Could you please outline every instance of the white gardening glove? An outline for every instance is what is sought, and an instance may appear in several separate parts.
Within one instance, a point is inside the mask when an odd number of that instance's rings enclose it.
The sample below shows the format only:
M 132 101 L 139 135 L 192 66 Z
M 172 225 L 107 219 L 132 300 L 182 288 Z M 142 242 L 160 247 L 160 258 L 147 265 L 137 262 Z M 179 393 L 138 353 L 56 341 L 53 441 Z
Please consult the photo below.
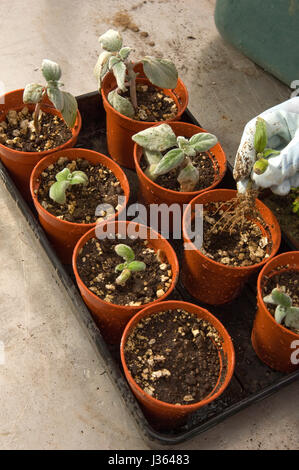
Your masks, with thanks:
M 254 181 L 254 187 L 269 188 L 276 194 L 281 195 L 285 195 L 290 191 L 291 187 L 299 187 L 299 97 L 295 97 L 264 112 L 259 117 L 263 118 L 266 122 L 268 142 L 267 143 L 267 148 L 275 149 L 280 151 L 279 155 L 269 158 L 268 162 L 268 166 L 265 172 L 261 174 L 257 174 L 253 171 L 253 167 L 256 160 L 256 152 L 254 146 L 254 139 L 256 128 L 257 117 L 253 119 L 245 126 L 243 134 L 236 158 L 234 169 L 234 177 L 237 182 L 237 187 L 239 192 L 245 192 L 249 181 Z

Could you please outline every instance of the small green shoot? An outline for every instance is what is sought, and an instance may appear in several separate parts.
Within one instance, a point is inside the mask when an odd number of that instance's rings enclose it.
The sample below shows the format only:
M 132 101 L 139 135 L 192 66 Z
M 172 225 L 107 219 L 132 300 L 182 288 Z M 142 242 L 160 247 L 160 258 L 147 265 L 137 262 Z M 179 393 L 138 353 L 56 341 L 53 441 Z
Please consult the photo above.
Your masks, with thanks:
M 254 165 L 253 170 L 256 174 L 260 175 L 265 172 L 269 164 L 268 159 L 272 157 L 280 154 L 280 152 L 276 150 L 272 149 L 266 147 L 268 139 L 267 136 L 267 132 L 266 121 L 259 117 L 256 122 L 256 130 L 254 140 L 254 146 L 257 156 L 257 160 Z
M 283 320 L 286 327 L 295 329 L 299 331 L 299 307 L 292 307 L 292 300 L 289 295 L 288 295 L 278 288 L 272 290 L 271 294 L 263 298 L 263 301 L 270 304 L 277 305 L 275 312 L 275 319 L 278 324 L 282 324 Z
M 125 285 L 127 281 L 131 276 L 132 272 L 145 271 L 146 267 L 145 263 L 140 261 L 135 260 L 135 256 L 134 252 L 131 247 L 124 244 L 119 244 L 115 246 L 115 251 L 118 255 L 124 259 L 124 262 L 116 266 L 115 271 L 116 273 L 120 272 L 120 274 L 116 280 L 116 284 L 123 286 Z
M 60 89 L 63 84 L 59 81 L 61 76 L 61 71 L 60 67 L 57 63 L 47 59 L 43 59 L 41 70 L 46 81 L 46 85 L 41 85 L 34 83 L 26 84 L 23 95 L 23 102 L 27 104 L 31 103 L 35 104 L 34 119 L 34 128 L 37 135 L 40 131 L 40 117 L 42 100 L 46 94 L 57 110 L 60 111 L 65 122 L 69 128 L 73 128 L 75 124 L 77 115 L 78 107 L 76 98 L 68 92 L 62 91 Z
M 88 185 L 88 177 L 83 171 L 77 171 L 71 172 L 66 166 L 63 170 L 56 174 L 56 181 L 50 188 L 49 192 L 49 196 L 51 199 L 59 204 L 64 204 L 66 201 L 66 191 L 70 186 L 79 184 Z

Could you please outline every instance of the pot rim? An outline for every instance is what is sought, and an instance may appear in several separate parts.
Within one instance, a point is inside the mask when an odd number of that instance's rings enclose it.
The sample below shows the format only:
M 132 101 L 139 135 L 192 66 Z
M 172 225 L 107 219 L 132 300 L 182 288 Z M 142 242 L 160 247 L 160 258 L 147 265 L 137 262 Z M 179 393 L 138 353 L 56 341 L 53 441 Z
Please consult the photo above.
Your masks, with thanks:
M 228 367 L 227 373 L 223 382 L 216 393 L 212 394 L 217 385 L 213 389 L 213 391 L 208 394 L 206 399 L 203 399 L 195 403 L 187 405 L 179 405 L 171 404 L 155 398 L 146 393 L 136 382 L 133 378 L 126 364 L 124 350 L 127 338 L 131 328 L 131 325 L 148 310 L 152 307 L 150 305 L 144 308 L 133 316 L 127 324 L 123 332 L 120 345 L 121 361 L 126 375 L 128 374 L 132 382 L 140 394 L 148 399 L 153 403 L 169 410 L 177 409 L 179 410 L 191 412 L 197 410 L 199 404 L 206 405 L 213 401 L 221 395 L 229 384 L 234 373 L 235 365 L 235 352 L 232 340 L 228 332 L 224 326 L 214 315 L 204 308 L 192 303 L 183 301 L 172 300 L 160 302 L 155 306 L 156 312 L 149 312 L 148 316 L 154 313 L 159 313 L 159 311 L 166 311 L 171 304 L 176 303 L 178 308 L 182 308 L 188 311 L 188 307 L 196 308 L 199 311 L 204 311 L 208 313 L 208 317 L 213 319 L 217 326 L 221 328 L 217 329 L 219 334 L 219 329 L 223 329 L 224 335 L 220 334 L 222 338 L 226 343 L 230 353 L 230 367 Z M 221 376 L 221 370 L 220 372 L 217 383 L 219 383 L 219 379 Z M 213 326 L 215 325 L 210 322 Z
M 31 174 L 30 179 L 30 190 L 32 198 L 34 203 L 39 209 L 42 213 L 47 215 L 54 221 L 59 221 L 58 223 L 64 224 L 66 228 L 67 226 L 75 228 L 84 226 L 90 228 L 97 226 L 97 222 L 87 224 L 71 222 L 65 220 L 59 219 L 48 211 L 42 206 L 38 200 L 37 194 L 34 193 L 34 184 L 37 178 L 39 178 L 41 172 L 40 168 L 47 159 L 53 157 L 54 154 L 59 160 L 62 151 L 65 157 L 65 153 L 70 153 L 79 152 L 84 154 L 85 152 L 89 153 L 91 152 L 97 155 L 99 155 L 106 160 L 112 161 L 112 164 L 119 167 L 123 174 L 125 185 L 125 189 L 122 185 L 122 189 L 124 190 L 126 200 L 125 203 L 121 209 L 113 215 L 109 216 L 112 218 L 117 218 L 125 209 L 128 203 L 130 195 L 130 189 L 128 181 L 124 171 L 120 168 L 118 164 L 105 155 L 90 149 L 80 148 L 69 148 L 61 150 L 57 152 L 53 152 L 40 160 L 35 166 Z M 118 181 L 119 181 L 112 169 L 111 170 Z M 109 218 L 106 220 L 109 221 Z
M 208 187 L 201 190 L 196 191 L 186 192 L 177 191 L 165 188 L 149 178 L 144 172 L 141 168 L 140 163 L 141 156 L 140 159 L 137 153 L 141 151 L 142 147 L 136 143 L 134 145 L 134 160 L 136 168 L 142 173 L 145 179 L 151 186 L 155 188 L 164 190 L 173 195 L 178 195 L 194 197 L 208 191 L 212 189 L 220 183 L 224 176 L 226 172 L 227 168 L 227 160 L 224 152 L 220 143 L 217 143 L 212 149 L 219 146 L 219 149 L 223 154 L 225 158 L 225 169 L 219 176 L 216 181 L 212 182 L 214 183 Z M 209 132 L 199 126 L 189 123 L 185 123 L 181 121 L 170 121 L 166 123 L 171 126 L 174 124 L 176 125 L 179 124 L 183 126 L 187 126 L 205 132 Z M 162 123 L 155 123 L 155 125 L 149 127 L 156 127 Z
M 269 311 L 266 304 L 263 300 L 262 293 L 262 282 L 265 275 L 265 271 L 267 271 L 271 266 L 272 262 L 276 262 L 279 258 L 281 260 L 285 259 L 286 263 L 289 256 L 295 256 L 298 260 L 295 262 L 299 271 L 299 255 L 299 251 L 293 251 L 289 252 L 286 252 L 278 255 L 273 258 L 268 262 L 265 265 L 259 274 L 257 282 L 257 294 L 258 302 L 263 306 L 267 316 L 270 318 L 271 322 L 281 329 L 282 332 L 287 333 L 292 336 L 294 336 L 294 339 L 299 339 L 299 334 L 297 334 L 291 330 L 280 324 L 276 322 L 275 318 L 273 316 Z M 269 274 L 275 275 L 278 270 L 279 265 L 278 267 L 274 268 Z M 292 269 L 284 269 L 283 272 L 291 270 Z M 283 261 L 282 264 L 286 264 Z
M 102 98 L 105 104 L 110 111 L 115 113 L 118 116 L 129 122 L 140 122 L 145 123 L 148 128 L 158 123 L 156 121 L 152 122 L 143 121 L 139 121 L 128 117 L 124 115 L 119 112 L 114 108 L 110 104 L 104 90 L 105 86 L 105 81 L 109 81 L 108 80 L 112 74 L 112 72 L 108 72 L 104 78 L 102 86 L 101 91 Z M 183 113 L 187 107 L 189 96 L 188 91 L 185 85 L 182 80 L 178 76 L 178 80 L 177 84 L 180 84 L 184 90 L 186 97 L 186 106 L 181 106 L 174 118 L 170 120 L 159 121 L 159 123 L 168 123 L 179 118 Z M 151 84 L 150 80 L 146 77 L 137 77 L 137 82 L 142 80 L 146 80 Z M 175 100 L 179 105 L 178 99 L 175 93 L 172 89 L 168 89 L 174 96 Z M 159 90 L 166 90 L 166 89 L 153 85 L 153 86 Z
M 171 249 L 172 254 L 173 258 L 173 262 L 172 271 L 176 271 L 172 275 L 172 280 L 170 286 L 163 296 L 151 302 L 137 306 L 132 306 L 120 305 L 106 302 L 90 290 L 82 280 L 78 272 L 77 265 L 77 259 L 80 251 L 87 241 L 92 238 L 96 238 L 95 233 L 95 227 L 93 227 L 80 238 L 77 243 L 74 249 L 72 259 L 72 264 L 74 273 L 78 283 L 88 291 L 89 295 L 95 300 L 99 302 L 117 309 L 126 311 L 130 310 L 138 312 L 143 309 L 143 305 L 147 306 L 151 306 L 162 301 L 169 296 L 174 289 L 178 281 L 179 275 L 179 265 L 177 257 L 175 251 L 166 238 L 165 239 L 162 235 L 151 228 L 143 224 L 138 223 L 131 221 L 123 221 L 119 220 L 111 221 L 104 222 L 100 222 L 102 226 L 103 225 L 114 223 L 121 224 L 121 225 L 126 224 L 126 225 L 131 224 L 141 227 L 145 227 L 149 230 L 156 235 L 158 235 L 157 239 L 162 239 L 168 244 Z
M 269 256 L 269 257 L 263 260 L 259 263 L 247 266 L 231 266 L 225 265 L 210 258 L 205 255 L 199 250 L 195 246 L 186 233 L 186 223 L 187 213 L 190 209 L 188 208 L 194 203 L 195 199 L 199 198 L 208 193 L 223 192 L 230 192 L 236 194 L 238 190 L 222 189 L 214 189 L 216 190 L 206 191 L 200 194 L 191 200 L 184 212 L 183 216 L 182 229 L 184 239 L 193 246 L 195 251 L 206 260 L 216 267 L 220 267 L 228 271 L 232 270 L 243 271 L 254 269 L 258 269 L 259 267 L 264 266 L 266 262 L 270 260 L 275 256 L 276 252 L 273 247 Z M 279 225 L 277 220 L 274 214 L 258 199 L 257 200 L 262 206 L 272 213 L 274 224 L 278 230 L 278 249 L 281 241 L 281 233 Z
M 74 127 L 70 129 L 72 133 L 72 137 L 67 141 L 59 146 L 49 150 L 45 150 L 40 152 L 29 152 L 21 151 L 14 149 L 12 149 L 0 143 L 0 149 L 2 148 L 8 151 L 14 153 L 12 154 L 23 156 L 23 157 L 28 156 L 28 157 L 42 155 L 40 156 L 45 157 L 55 152 L 55 153 L 61 150 L 63 150 L 63 146 L 67 145 L 74 137 L 74 136 L 79 134 L 82 126 L 82 117 L 78 108 L 77 113 L 76 121 Z M 53 106 L 45 102 L 40 106 L 43 111 L 46 107 L 50 114 L 54 114 L 61 116 L 61 113 Z M 24 88 L 20 88 L 6 93 L 0 97 L 1 98 L 11 94 L 24 92 Z M 23 103 L 19 105 L 25 107 L 32 106 L 31 102 L 27 104 Z M 15 106 L 6 111 L 6 114 L 10 110 L 14 110 L 19 107 L 19 106 Z M 53 113 L 51 111 L 56 111 Z

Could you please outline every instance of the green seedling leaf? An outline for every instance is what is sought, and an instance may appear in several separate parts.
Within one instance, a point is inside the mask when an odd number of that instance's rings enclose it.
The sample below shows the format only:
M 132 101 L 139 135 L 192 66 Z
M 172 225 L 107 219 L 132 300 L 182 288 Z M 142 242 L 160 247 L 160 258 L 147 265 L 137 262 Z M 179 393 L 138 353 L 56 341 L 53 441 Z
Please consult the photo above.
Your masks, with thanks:
M 271 294 L 271 295 L 275 303 L 275 304 L 280 305 L 287 308 L 292 306 L 292 301 L 289 295 L 286 294 L 279 289 L 278 288 L 274 288 Z
M 142 61 L 145 74 L 152 84 L 165 89 L 173 89 L 177 87 L 178 74 L 177 70 L 173 62 L 167 59 L 162 59 L 146 56 Z
M 47 93 L 49 98 L 54 105 L 57 110 L 60 111 L 63 109 L 64 105 L 64 99 L 63 92 L 57 87 L 52 86 L 48 86 L 47 89 Z
M 299 330 L 299 308 L 295 307 L 289 307 L 291 308 L 287 309 L 287 315 L 285 319 L 285 325 L 289 328 L 293 328 L 297 330 Z
M 267 169 L 269 164 L 268 160 L 262 158 L 258 160 L 257 160 L 254 165 L 253 168 L 254 173 L 258 174 L 259 175 L 263 174 Z
M 112 52 L 119 52 L 122 46 L 122 38 L 118 31 L 111 29 L 108 30 L 108 31 L 99 37 L 99 41 L 101 45 L 101 47 L 107 51 Z
M 51 199 L 59 204 L 64 204 L 66 201 L 66 191 L 70 185 L 69 181 L 63 180 L 54 183 L 50 188 L 49 192 L 49 196 Z
M 55 62 L 47 59 L 43 59 L 41 70 L 43 75 L 47 82 L 52 81 L 58 81 L 61 77 L 61 70 L 60 65 Z
M 299 215 L 299 197 L 294 200 L 296 201 L 293 201 L 292 206 L 292 211 L 297 214 Z
M 272 149 L 266 148 L 263 152 L 263 157 L 266 158 L 270 158 L 276 156 L 280 154 L 280 151 L 279 151 Z
M 77 102 L 75 97 L 69 93 L 64 91 L 62 91 L 63 97 L 63 102 L 64 102 L 62 110 L 61 108 L 61 113 L 62 115 L 64 120 L 69 128 L 73 128 L 75 124 L 77 116 L 78 108 Z
M 121 273 L 117 278 L 115 282 L 119 285 L 124 286 L 126 282 L 130 277 L 131 276 L 131 272 L 130 269 L 124 269 Z
M 262 153 L 264 150 L 266 146 L 267 142 L 267 131 L 266 124 L 265 120 L 259 117 L 256 122 L 256 129 L 254 141 L 254 147 L 257 153 Z
M 126 60 L 128 57 L 132 49 L 129 47 L 123 47 L 119 52 L 119 54 L 122 60 Z
M 172 147 L 177 146 L 177 139 L 171 127 L 167 124 L 161 124 L 161 125 L 148 128 L 132 136 L 133 141 L 144 148 L 149 150 L 158 152 L 162 152 Z
M 26 103 L 33 103 L 35 104 L 41 101 L 43 93 L 44 87 L 38 84 L 32 83 L 27 85 L 26 86 L 23 93 L 23 102 Z
M 112 66 L 112 70 L 117 82 L 118 88 L 119 88 L 123 91 L 126 91 L 125 83 L 126 77 L 126 70 L 127 72 L 126 66 L 123 61 L 118 61 Z M 113 58 L 109 60 L 112 61 L 110 60 L 115 59 Z
M 184 160 L 185 156 L 183 151 L 180 149 L 174 149 L 167 152 L 167 153 L 158 164 L 154 172 L 154 175 L 159 176 L 167 173 L 181 165 Z
M 94 74 L 96 78 L 98 83 L 98 87 L 99 91 L 101 90 L 102 82 L 103 79 L 108 72 L 109 70 L 109 60 L 114 54 L 107 51 L 103 51 L 100 55 L 94 69 Z
M 130 271 L 135 272 L 144 271 L 146 268 L 146 264 L 144 262 L 136 261 L 131 261 L 127 266 L 127 267 Z
M 56 174 L 56 177 L 55 177 L 58 182 L 63 181 L 64 181 L 68 180 L 71 175 L 69 168 L 65 167 L 63 170 Z
M 193 163 L 189 163 L 186 167 L 181 170 L 179 174 L 177 179 L 180 185 L 180 191 L 183 192 L 190 192 L 194 191 L 199 180 L 199 171 L 191 164 Z
M 87 185 L 89 181 L 87 175 L 82 171 L 74 171 L 72 174 L 71 178 L 69 181 L 71 185 L 81 184 L 86 185 Z
M 163 158 L 163 154 L 161 152 L 157 151 L 150 150 L 145 148 L 143 152 L 143 153 L 148 164 L 151 165 L 158 164 L 161 159 Z
M 119 244 L 115 246 L 115 252 L 121 257 L 128 263 L 132 262 L 135 258 L 135 256 L 134 252 L 131 247 L 128 246 L 124 244 Z
M 279 304 L 276 308 L 275 313 L 275 319 L 278 324 L 281 324 L 283 320 L 284 320 L 287 314 L 287 308 L 284 307 L 280 305 Z
M 184 153 L 186 155 L 189 157 L 193 157 L 196 155 L 196 151 L 195 149 L 189 142 L 185 137 L 180 136 L 178 137 L 177 138 L 177 143 L 179 147 Z
M 216 136 L 209 133 L 197 133 L 190 138 L 189 142 L 197 152 L 204 152 L 215 146 L 218 142 L 218 140 Z
M 114 109 L 120 113 L 121 114 L 126 116 L 130 118 L 133 118 L 135 114 L 135 111 L 133 106 L 128 98 L 125 98 L 119 95 L 115 89 L 108 94 L 108 101 Z

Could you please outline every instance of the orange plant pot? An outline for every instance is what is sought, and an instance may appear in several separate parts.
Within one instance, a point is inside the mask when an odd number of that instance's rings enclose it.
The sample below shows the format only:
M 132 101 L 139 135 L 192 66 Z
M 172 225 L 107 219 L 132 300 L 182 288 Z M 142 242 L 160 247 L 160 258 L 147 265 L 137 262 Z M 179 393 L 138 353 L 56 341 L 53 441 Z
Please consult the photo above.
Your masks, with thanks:
M 218 189 L 203 193 L 192 200 L 185 211 L 183 217 L 183 234 L 184 242 L 188 244 L 190 249 L 184 249 L 183 278 L 183 282 L 187 290 L 196 298 L 202 302 L 213 305 L 221 305 L 230 302 L 239 294 L 248 278 L 262 267 L 269 259 L 273 258 L 279 249 L 281 238 L 281 231 L 277 220 L 269 208 L 257 199 L 256 206 L 267 226 L 269 233 L 267 233 L 264 227 L 258 224 L 264 235 L 271 239 L 272 244 L 271 251 L 268 258 L 257 264 L 251 266 L 237 267 L 224 265 L 209 258 L 196 248 L 190 239 L 188 233 L 188 229 L 190 226 L 190 213 L 193 214 L 196 205 L 205 204 L 212 202 L 226 202 L 236 197 L 237 191 L 224 189 Z
M 121 358 L 122 364 L 126 378 L 134 394 L 140 403 L 143 410 L 147 417 L 156 426 L 160 428 L 166 428 L 175 427 L 184 423 L 188 415 L 218 398 L 224 391 L 230 382 L 234 371 L 235 363 L 235 354 L 232 341 L 227 331 L 219 320 L 215 317 L 207 310 L 193 304 L 181 301 L 168 301 L 148 306 L 132 318 L 126 327 L 121 340 Z M 142 390 L 133 378 L 127 366 L 124 352 L 127 339 L 141 319 L 156 313 L 175 309 L 183 309 L 188 312 L 196 315 L 198 318 L 207 320 L 213 326 L 214 326 L 223 340 L 222 354 L 219 354 L 220 363 L 221 367 L 218 381 L 214 389 L 206 398 L 199 402 L 187 405 L 176 405 L 167 403 L 154 398 Z M 223 364 L 227 364 L 226 368 Z
M 190 192 L 181 192 L 167 189 L 159 185 L 146 176 L 142 170 L 140 164 L 143 152 L 142 147 L 135 143 L 134 148 L 134 159 L 136 170 L 138 177 L 140 190 L 143 200 L 147 204 L 160 204 L 164 203 L 169 206 L 175 203 L 179 204 L 182 209 L 184 204 L 188 204 L 195 196 L 214 188 L 221 182 L 226 172 L 227 166 L 227 162 L 225 154 L 220 144 L 215 145 L 211 150 L 215 156 L 215 160 L 211 158 L 215 171 L 218 167 L 218 175 L 212 185 L 211 185 L 203 190 Z M 169 122 L 169 124 L 177 136 L 183 136 L 189 139 L 195 134 L 207 131 L 195 125 L 182 122 Z
M 299 251 L 289 252 L 277 256 L 267 263 L 259 274 L 257 285 L 257 300 L 258 308 L 252 332 L 252 344 L 256 353 L 261 360 L 270 367 L 281 372 L 289 373 L 299 369 L 299 335 L 292 331 L 277 323 L 272 315 L 263 301 L 263 297 L 262 292 L 266 277 L 270 278 L 279 272 L 294 270 L 299 271 Z
M 39 177 L 44 170 L 50 165 L 54 163 L 61 157 L 66 157 L 71 161 L 80 158 L 85 159 L 95 165 L 101 164 L 111 170 L 120 183 L 124 193 L 125 199 L 125 203 L 119 212 L 110 217 L 117 218 L 125 208 L 129 198 L 130 190 L 128 181 L 126 175 L 118 165 L 106 156 L 94 151 L 85 149 L 77 149 L 68 149 L 53 153 L 42 159 L 35 167 L 31 175 L 30 184 L 31 195 L 41 224 L 63 263 L 67 264 L 71 263 L 74 248 L 79 239 L 89 230 L 97 224 L 93 223 L 91 224 L 73 223 L 59 219 L 42 207 L 38 200 L 37 193 L 40 183 Z
M 0 156 L 2 161 L 10 173 L 20 191 L 26 199 L 30 199 L 29 181 L 31 173 L 36 164 L 43 158 L 49 155 L 66 148 L 74 147 L 81 129 L 82 122 L 79 110 L 78 113 L 75 125 L 72 130 L 72 137 L 65 143 L 53 149 L 40 152 L 26 152 L 15 150 L 0 144 Z M 4 97 L 0 97 L 0 122 L 4 120 L 9 110 L 14 110 L 18 112 L 22 110 L 26 105 L 31 112 L 34 111 L 35 105 L 23 103 L 23 93 L 24 89 L 20 89 L 4 94 Z M 41 107 L 42 111 L 55 115 L 62 117 L 61 113 L 57 111 L 49 100 L 45 98 Z
M 120 342 L 121 336 L 124 329 L 130 318 L 143 308 L 143 306 L 122 306 L 106 302 L 100 298 L 86 287 L 79 275 L 77 267 L 77 258 L 83 246 L 91 239 L 96 237 L 96 229 L 93 228 L 80 239 L 75 248 L 73 255 L 73 268 L 78 286 L 84 301 L 92 313 L 106 341 L 112 344 L 116 344 Z M 177 282 L 179 273 L 179 264 L 175 252 L 167 240 L 150 228 L 134 222 L 121 221 L 109 222 L 100 224 L 107 232 L 120 233 L 126 236 L 128 226 L 139 231 L 143 234 L 142 238 L 147 239 L 150 247 L 156 251 L 160 249 L 164 252 L 172 271 L 172 282 L 167 292 L 160 298 L 146 305 L 152 305 L 167 298 L 173 290 Z
M 127 117 L 121 114 L 112 107 L 109 103 L 107 97 L 110 91 L 114 90 L 117 86 L 114 75 L 110 72 L 104 78 L 101 91 L 103 102 L 106 113 L 107 139 L 108 150 L 111 157 L 121 165 L 125 167 L 135 169 L 133 155 L 134 143 L 131 138 L 135 133 L 139 132 L 157 123 L 155 122 L 144 122 L 135 120 Z M 180 119 L 188 104 L 188 93 L 186 88 L 182 81 L 178 78 L 177 87 L 173 90 L 163 89 L 163 92 L 174 100 L 178 108 L 178 112 L 173 121 Z M 143 71 L 143 67 L 139 64 L 133 69 L 140 74 L 137 79 L 137 84 L 150 84 Z

